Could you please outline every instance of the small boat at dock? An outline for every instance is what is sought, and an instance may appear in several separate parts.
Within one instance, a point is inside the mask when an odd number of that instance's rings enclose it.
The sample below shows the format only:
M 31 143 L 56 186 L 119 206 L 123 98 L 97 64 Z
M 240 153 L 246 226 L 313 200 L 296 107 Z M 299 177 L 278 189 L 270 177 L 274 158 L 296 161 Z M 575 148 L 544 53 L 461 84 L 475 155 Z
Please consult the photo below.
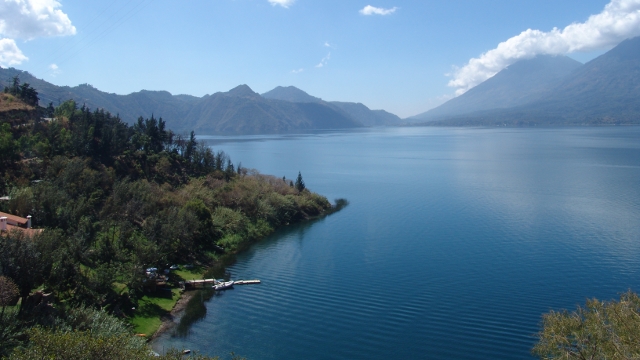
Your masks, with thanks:
M 214 290 L 223 290 L 231 288 L 234 284 L 234 281 L 227 281 L 223 282 L 217 282 L 213 287 Z

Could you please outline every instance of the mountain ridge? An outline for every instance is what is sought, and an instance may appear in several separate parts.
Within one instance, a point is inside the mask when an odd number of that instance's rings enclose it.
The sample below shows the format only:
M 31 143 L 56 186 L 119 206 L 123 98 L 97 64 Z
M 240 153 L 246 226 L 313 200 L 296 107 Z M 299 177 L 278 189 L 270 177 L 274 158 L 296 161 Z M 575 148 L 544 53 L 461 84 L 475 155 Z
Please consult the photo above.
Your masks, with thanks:
M 533 58 L 519 61 L 504 69 L 492 77 L 461 95 L 448 101 L 441 105 L 424 113 L 413 116 L 409 119 L 426 121 L 440 119 L 444 117 L 462 115 L 474 112 L 502 108 L 509 108 L 529 103 L 538 99 L 544 95 L 548 88 L 553 87 L 565 77 L 582 66 L 579 62 L 565 56 L 558 56 L 542 55 Z
M 38 90 L 43 106 L 51 102 L 57 105 L 64 101 L 71 99 L 92 109 L 103 109 L 118 115 L 126 122 L 133 123 L 139 116 L 148 117 L 153 115 L 166 121 L 167 127 L 176 131 L 188 131 L 192 130 L 202 133 L 229 134 L 251 134 L 289 132 L 303 130 L 354 128 L 364 126 L 362 122 L 339 107 L 320 100 L 311 103 L 286 101 L 266 98 L 255 92 L 246 83 L 224 92 L 219 92 L 201 97 L 182 94 L 174 95 L 166 91 L 143 90 L 125 95 L 103 92 L 88 84 L 82 84 L 74 87 L 57 86 L 37 78 L 25 71 L 0 68 L 0 84 L 7 86 L 14 76 L 19 76 L 22 82 L 29 83 Z M 371 112 L 378 117 L 378 112 Z
M 390 126 L 399 125 L 403 122 L 399 117 L 383 110 L 372 110 L 361 103 L 344 102 L 334 101 L 325 101 L 319 98 L 310 95 L 302 90 L 292 86 L 283 87 L 279 86 L 261 95 L 264 97 L 275 100 L 280 100 L 298 103 L 311 103 L 324 104 L 331 107 L 340 112 L 358 121 L 366 126 Z
M 425 125 L 447 125 L 451 126 L 506 125 L 526 126 L 551 125 L 594 125 L 617 124 L 640 124 L 640 61 L 640 36 L 622 42 L 609 51 L 590 61 L 573 71 L 549 88 L 536 99 L 527 103 L 507 108 L 494 108 L 461 114 L 445 115 L 428 122 L 423 119 Z

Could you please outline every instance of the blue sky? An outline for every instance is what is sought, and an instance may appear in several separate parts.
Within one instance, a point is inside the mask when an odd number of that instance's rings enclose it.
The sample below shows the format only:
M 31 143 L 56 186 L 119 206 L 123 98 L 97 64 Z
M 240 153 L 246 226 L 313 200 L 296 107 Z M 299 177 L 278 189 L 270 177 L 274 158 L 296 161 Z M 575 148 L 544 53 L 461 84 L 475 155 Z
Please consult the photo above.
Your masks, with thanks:
M 373 109 L 384 109 L 403 117 L 415 115 L 475 85 L 516 60 L 540 53 L 567 54 L 581 61 L 588 61 L 627 37 L 640 35 L 640 0 L 492 0 L 459 0 L 439 1 L 417 0 L 133 0 L 0 0 L 0 65 L 17 67 L 55 84 L 74 86 L 86 82 L 103 91 L 125 94 L 141 90 L 166 90 L 174 94 L 204 95 L 228 90 L 240 84 L 247 84 L 256 92 L 263 93 L 275 87 L 292 85 L 325 100 L 361 102 Z

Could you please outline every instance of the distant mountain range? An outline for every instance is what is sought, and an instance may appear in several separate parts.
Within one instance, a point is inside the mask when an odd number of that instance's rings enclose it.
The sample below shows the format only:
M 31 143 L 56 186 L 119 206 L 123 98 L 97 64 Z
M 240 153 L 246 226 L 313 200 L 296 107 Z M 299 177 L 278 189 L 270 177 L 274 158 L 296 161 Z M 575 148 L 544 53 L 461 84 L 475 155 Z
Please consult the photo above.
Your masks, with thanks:
M 623 42 L 613 49 L 597 58 L 583 65 L 564 56 L 541 56 L 515 63 L 476 87 L 436 108 L 408 119 L 413 122 L 441 125 L 524 125 L 621 124 L 640 124 L 640 36 Z
M 174 131 L 195 131 L 201 134 L 247 134 L 276 133 L 315 129 L 337 129 L 367 126 L 389 126 L 413 123 L 432 125 L 517 125 L 526 126 L 549 125 L 621 124 L 640 124 L 640 37 L 624 41 L 610 51 L 583 65 L 565 56 L 540 56 L 515 63 L 476 87 L 434 109 L 404 120 L 383 110 L 371 110 L 361 103 L 325 101 L 292 86 L 279 87 L 260 95 L 244 84 L 229 91 L 198 97 L 187 95 L 173 95 L 165 91 L 141 91 L 126 95 L 106 93 L 86 84 L 74 87 L 56 86 L 20 70 L 0 68 L 0 85 L 7 86 L 17 74 L 21 81 L 30 83 L 39 92 L 42 106 L 52 102 L 56 105 L 69 99 L 93 109 L 101 108 L 116 114 L 129 123 L 140 117 L 161 116 Z
M 382 125 L 393 125 L 401 123 L 400 117 L 381 110 L 373 111 L 358 103 L 326 102 L 294 87 L 278 87 L 262 96 L 252 90 L 246 85 L 241 85 L 227 92 L 221 92 L 201 97 L 186 95 L 173 95 L 165 91 L 150 91 L 144 90 L 127 95 L 120 95 L 103 92 L 87 84 L 80 85 L 75 87 L 57 86 L 37 78 L 26 72 L 11 68 L 7 69 L 0 68 L 0 85 L 7 86 L 17 74 L 22 82 L 27 82 L 39 92 L 40 102 L 45 107 L 50 101 L 56 105 L 70 99 L 75 100 L 80 106 L 85 105 L 92 109 L 101 108 L 118 115 L 126 122 L 132 123 L 139 117 L 162 117 L 173 131 L 188 131 L 193 130 L 200 134 L 253 134 L 276 133 L 314 129 L 335 129 Z
M 402 120 L 397 116 L 383 110 L 371 110 L 361 103 L 339 102 L 335 101 L 329 102 L 324 101 L 320 98 L 314 97 L 299 89 L 293 86 L 283 87 L 279 86 L 272 90 L 262 94 L 263 98 L 287 101 L 298 103 L 314 103 L 326 105 L 356 120 L 365 126 L 390 126 L 402 124 Z

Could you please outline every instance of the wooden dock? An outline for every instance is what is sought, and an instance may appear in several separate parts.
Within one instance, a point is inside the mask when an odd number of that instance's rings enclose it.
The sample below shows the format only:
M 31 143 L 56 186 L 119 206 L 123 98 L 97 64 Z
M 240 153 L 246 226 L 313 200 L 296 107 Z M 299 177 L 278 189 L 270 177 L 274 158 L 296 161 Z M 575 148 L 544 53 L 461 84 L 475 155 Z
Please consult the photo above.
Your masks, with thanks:
M 215 285 L 218 281 L 215 279 L 205 279 L 201 280 L 191 280 L 180 282 L 181 289 L 186 290 L 190 290 L 199 288 L 203 288 L 208 285 Z M 255 284 L 259 284 L 262 282 L 259 280 L 237 280 L 239 281 L 234 281 L 234 285 L 244 285 Z
M 215 279 L 204 279 L 200 280 L 190 280 L 182 282 L 180 282 L 180 287 L 184 290 L 188 290 L 198 288 L 203 288 L 207 285 L 213 285 L 217 282 L 216 281 Z
M 239 280 L 234 282 L 234 285 L 244 285 L 255 284 L 259 284 L 262 282 L 259 280 Z

